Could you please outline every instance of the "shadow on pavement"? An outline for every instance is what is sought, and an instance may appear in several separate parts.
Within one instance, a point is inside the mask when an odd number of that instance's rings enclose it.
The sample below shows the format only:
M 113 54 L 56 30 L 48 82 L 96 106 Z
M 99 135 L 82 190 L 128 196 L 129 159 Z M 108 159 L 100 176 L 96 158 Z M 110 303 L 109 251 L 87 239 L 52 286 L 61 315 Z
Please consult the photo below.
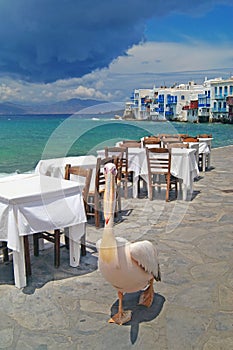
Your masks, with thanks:
M 156 318 L 160 313 L 163 307 L 165 299 L 162 295 L 155 293 L 153 302 L 150 308 L 140 305 L 138 305 L 138 301 L 140 296 L 140 292 L 125 294 L 123 300 L 123 304 L 124 310 L 132 310 L 132 317 L 130 321 L 123 326 L 131 326 L 130 331 L 130 340 L 133 345 L 136 341 L 139 333 L 139 324 L 143 322 L 148 322 Z M 118 312 L 118 300 L 111 306 L 111 317 Z

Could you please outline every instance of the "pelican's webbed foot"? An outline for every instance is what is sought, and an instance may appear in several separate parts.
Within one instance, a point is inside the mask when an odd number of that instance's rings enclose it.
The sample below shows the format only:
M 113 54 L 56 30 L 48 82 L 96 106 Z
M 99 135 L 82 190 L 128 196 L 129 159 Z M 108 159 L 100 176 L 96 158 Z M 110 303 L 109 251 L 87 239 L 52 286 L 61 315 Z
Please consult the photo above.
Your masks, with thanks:
M 149 286 L 145 291 L 141 293 L 139 300 L 139 305 L 143 305 L 147 307 L 149 307 L 151 306 L 153 302 L 154 297 L 153 280 L 155 279 L 151 279 L 150 282 Z
M 115 323 L 119 325 L 125 324 L 126 323 L 130 321 L 131 320 L 132 312 L 131 310 L 125 310 L 127 311 L 119 312 L 117 313 L 110 318 L 108 322 L 111 323 Z

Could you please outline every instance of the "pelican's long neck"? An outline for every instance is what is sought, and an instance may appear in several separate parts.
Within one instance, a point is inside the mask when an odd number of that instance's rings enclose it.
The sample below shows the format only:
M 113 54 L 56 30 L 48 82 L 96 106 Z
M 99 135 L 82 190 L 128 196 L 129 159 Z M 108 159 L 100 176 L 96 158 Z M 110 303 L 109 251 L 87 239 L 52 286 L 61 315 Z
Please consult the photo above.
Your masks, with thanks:
M 116 241 L 114 235 L 113 229 L 114 221 L 114 216 L 116 200 L 116 189 L 115 174 L 114 176 L 110 170 L 106 175 L 105 180 L 104 204 L 104 211 L 105 225 L 103 233 L 102 242 L 102 247 L 115 247 L 116 245 Z

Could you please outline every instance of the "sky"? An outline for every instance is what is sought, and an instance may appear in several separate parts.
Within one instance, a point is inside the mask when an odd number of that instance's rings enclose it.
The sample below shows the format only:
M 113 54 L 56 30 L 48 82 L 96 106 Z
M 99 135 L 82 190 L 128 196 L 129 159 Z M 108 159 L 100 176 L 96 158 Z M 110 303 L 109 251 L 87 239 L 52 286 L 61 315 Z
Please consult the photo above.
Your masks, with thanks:
M 1 0 L 0 5 L 0 102 L 6 102 L 26 104 L 35 103 L 47 104 L 72 98 L 91 99 L 116 102 L 129 100 L 134 89 L 165 85 L 169 86 L 175 83 L 184 83 L 191 80 L 201 84 L 207 76 L 208 79 L 218 77 L 229 78 L 233 73 L 233 32 L 232 28 L 233 8 L 232 0 L 115 0 Z

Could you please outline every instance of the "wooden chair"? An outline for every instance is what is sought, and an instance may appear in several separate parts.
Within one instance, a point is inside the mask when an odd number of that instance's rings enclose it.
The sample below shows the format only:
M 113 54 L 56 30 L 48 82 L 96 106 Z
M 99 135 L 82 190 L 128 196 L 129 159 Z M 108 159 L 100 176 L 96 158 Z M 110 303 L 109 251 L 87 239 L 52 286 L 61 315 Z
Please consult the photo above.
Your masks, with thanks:
M 54 244 L 54 265 L 55 267 L 59 267 L 60 265 L 60 237 L 61 233 L 62 233 L 60 229 L 56 229 L 52 232 L 51 230 L 51 232 L 47 231 L 35 233 L 33 236 L 34 256 L 39 256 L 39 239 L 43 239 L 48 241 Z
M 179 134 L 160 134 L 157 136 L 161 139 L 159 140 L 168 138 L 171 139 L 176 139 L 180 140 L 181 139 L 181 135 Z
M 151 136 L 149 137 L 145 137 L 143 141 L 143 147 L 146 147 L 148 145 L 159 145 L 157 146 L 161 147 L 161 141 L 159 137 Z
M 196 138 L 212 138 L 212 134 L 200 134 L 196 136 L 198 137 Z
M 190 136 L 187 134 L 178 134 L 181 139 L 188 137 Z
M 148 169 L 148 197 L 151 201 L 153 198 L 153 188 L 156 187 L 159 189 L 162 187 L 166 187 L 166 201 L 169 202 L 169 195 L 171 190 L 175 188 L 175 195 L 177 199 L 177 191 L 178 193 L 177 187 L 178 179 L 172 176 L 170 172 L 171 162 L 171 155 L 168 149 L 164 148 L 146 148 L 146 153 Z
M 183 142 L 198 142 L 198 138 L 189 136 L 190 137 L 185 137 L 183 138 Z
M 189 148 L 189 144 L 187 142 L 186 144 L 182 143 L 170 143 L 172 144 L 168 144 L 168 150 L 171 150 L 173 148 L 179 148 L 183 149 L 181 148 L 187 148 L 185 149 Z
M 141 148 L 141 141 L 133 140 L 124 140 L 120 143 L 120 147 L 135 148 Z
M 85 169 L 84 167 L 80 166 L 71 166 L 71 164 L 66 164 L 65 171 L 65 178 L 66 180 L 70 180 L 72 175 L 76 176 L 78 178 L 83 178 L 84 180 L 84 187 L 82 193 L 85 208 L 86 214 L 87 216 L 89 212 L 88 197 L 88 195 L 90 187 L 92 175 L 92 169 Z M 84 256 L 86 255 L 86 235 L 84 234 L 81 238 L 81 255 Z M 67 247 L 68 245 L 68 238 L 69 237 L 65 236 L 66 242 Z
M 95 183 L 91 187 L 88 194 L 88 204 L 90 208 L 89 212 L 86 214 L 89 216 L 94 216 L 95 220 L 95 225 L 98 229 L 100 226 L 100 213 L 102 212 L 103 208 L 102 204 L 104 192 L 105 190 L 105 178 L 103 170 L 105 164 L 109 163 L 110 162 L 115 164 L 119 172 L 121 170 L 118 166 L 119 162 L 117 157 L 107 157 L 102 159 L 97 157 L 97 161 L 95 173 Z M 117 205 L 116 212 L 120 211 L 121 210 L 120 199 L 119 186 L 118 177 L 116 177 L 117 189 Z
M 0 242 L 0 250 L 2 251 L 3 257 L 3 262 L 5 262 L 9 261 L 9 257 L 8 252 L 7 242 L 1 241 Z
M 200 170 L 205 171 L 210 165 L 210 153 L 205 155 L 203 153 L 199 153 L 199 168 Z M 212 134 L 200 134 L 196 136 L 200 142 L 199 138 L 212 138 Z M 211 152 L 211 142 L 208 143 L 209 147 L 209 148 Z
M 131 181 L 132 184 L 132 174 L 128 169 L 128 148 L 126 147 L 105 147 L 105 157 L 107 157 L 114 156 L 118 158 L 118 163 L 117 168 L 119 173 L 119 169 L 120 167 L 120 174 L 119 174 L 118 175 L 118 180 L 123 184 L 124 196 L 126 198 L 128 198 L 128 185 Z

